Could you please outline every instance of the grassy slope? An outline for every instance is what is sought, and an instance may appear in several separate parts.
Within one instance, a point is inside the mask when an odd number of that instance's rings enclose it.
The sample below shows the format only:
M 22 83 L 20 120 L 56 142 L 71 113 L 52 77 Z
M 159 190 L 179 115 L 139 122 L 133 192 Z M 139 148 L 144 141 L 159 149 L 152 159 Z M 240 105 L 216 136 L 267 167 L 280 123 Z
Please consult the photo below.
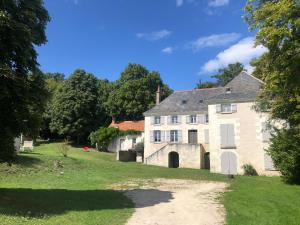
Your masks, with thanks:
M 229 182 L 224 176 L 213 174 L 206 171 L 187 169 L 172 169 L 141 165 L 142 164 L 116 162 L 112 154 L 93 152 L 85 153 L 78 149 L 73 149 L 70 153 L 68 158 L 60 157 L 57 144 L 42 145 L 34 150 L 34 154 L 22 154 L 18 163 L 7 169 L 6 165 L 0 164 L 0 218 L 1 224 L 13 225 L 24 224 L 36 225 L 47 224 L 55 225 L 60 224 L 107 224 L 111 225 L 118 224 L 124 224 L 127 219 L 133 212 L 133 204 L 120 193 L 110 189 L 110 185 L 118 182 L 127 181 L 133 178 L 153 178 L 157 177 L 223 181 Z M 238 177 L 231 182 L 230 191 L 225 194 L 224 201 L 227 212 L 227 218 L 228 224 L 300 224 L 300 186 L 289 186 L 282 183 L 279 178 L 252 177 Z M 62 161 L 63 168 L 56 168 L 53 163 L 58 160 Z
M 34 150 L 34 154 L 21 154 L 19 158 L 19 163 L 14 165 L 8 169 L 7 165 L 0 164 L 0 223 L 7 225 L 11 224 L 15 225 L 22 224 L 38 225 L 45 224 L 53 225 L 60 224 L 94 224 L 107 224 L 111 225 L 118 224 L 124 224 L 127 219 L 133 212 L 133 206 L 131 202 L 120 193 L 109 189 L 110 185 L 118 182 L 127 181 L 132 178 L 153 178 L 157 177 L 212 180 L 226 180 L 226 178 L 220 175 L 212 175 L 207 171 L 203 171 L 188 169 L 180 169 L 180 170 L 147 166 L 135 163 L 126 163 L 116 162 L 112 154 L 93 152 L 84 152 L 80 149 L 72 149 L 68 158 L 61 157 L 58 151 L 58 144 L 49 144 L 40 146 Z M 63 168 L 56 168 L 53 163 L 59 160 L 62 162 Z

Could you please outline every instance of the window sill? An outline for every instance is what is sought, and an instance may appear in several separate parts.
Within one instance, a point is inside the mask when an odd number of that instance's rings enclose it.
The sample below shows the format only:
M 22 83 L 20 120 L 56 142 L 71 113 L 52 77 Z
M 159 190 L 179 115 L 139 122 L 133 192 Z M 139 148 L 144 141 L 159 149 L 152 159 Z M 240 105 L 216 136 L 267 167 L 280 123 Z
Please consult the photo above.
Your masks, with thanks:
M 220 114 L 231 114 L 235 112 L 233 112 L 220 112 Z
M 234 146 L 221 146 L 221 149 L 236 149 L 238 147 Z

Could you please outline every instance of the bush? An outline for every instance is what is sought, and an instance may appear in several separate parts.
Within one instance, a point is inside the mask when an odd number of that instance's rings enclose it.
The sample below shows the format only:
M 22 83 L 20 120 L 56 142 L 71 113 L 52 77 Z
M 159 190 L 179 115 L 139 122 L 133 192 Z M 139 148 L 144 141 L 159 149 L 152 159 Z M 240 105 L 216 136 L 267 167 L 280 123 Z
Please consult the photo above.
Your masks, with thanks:
M 249 176 L 257 176 L 258 174 L 254 167 L 250 164 L 246 164 L 241 167 L 244 169 L 244 175 Z
M 96 131 L 91 133 L 89 137 L 92 145 L 97 145 L 97 149 L 103 151 L 107 151 L 107 149 L 110 143 L 118 136 L 120 132 L 119 129 L 111 127 L 105 128 L 104 126 Z
M 290 128 L 286 129 L 277 130 L 275 128 L 275 133 L 271 139 L 271 143 L 269 147 L 268 152 L 271 156 L 274 163 L 275 168 L 281 172 L 283 180 L 288 183 L 293 183 L 300 184 L 300 138 L 299 129 L 295 128 Z
M 69 142 L 66 138 L 64 141 L 65 142 L 61 144 L 59 148 L 60 153 L 65 157 L 68 157 L 68 153 L 70 150 Z

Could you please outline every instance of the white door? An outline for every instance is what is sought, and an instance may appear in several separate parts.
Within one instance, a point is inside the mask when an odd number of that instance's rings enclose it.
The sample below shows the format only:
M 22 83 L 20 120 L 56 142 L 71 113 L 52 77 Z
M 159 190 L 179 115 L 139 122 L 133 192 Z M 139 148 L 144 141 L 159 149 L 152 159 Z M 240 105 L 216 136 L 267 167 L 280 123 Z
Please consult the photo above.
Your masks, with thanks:
M 237 173 L 237 158 L 235 154 L 231 152 L 223 152 L 221 156 L 221 172 L 222 174 L 231 175 L 236 175 Z

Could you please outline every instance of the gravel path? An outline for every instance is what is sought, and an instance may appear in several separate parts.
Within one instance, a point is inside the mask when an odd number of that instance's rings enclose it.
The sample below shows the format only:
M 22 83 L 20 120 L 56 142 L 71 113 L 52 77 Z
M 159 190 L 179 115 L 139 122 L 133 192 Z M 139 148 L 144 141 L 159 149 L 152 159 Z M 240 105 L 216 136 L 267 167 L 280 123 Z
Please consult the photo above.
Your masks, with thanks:
M 226 185 L 225 183 L 217 182 L 211 182 L 184 180 L 157 179 L 144 182 L 142 186 L 138 188 L 125 190 L 125 195 L 132 199 L 135 204 L 135 212 L 126 225 L 206 225 L 225 224 L 225 211 L 223 205 L 218 201 L 218 197 L 225 191 Z

